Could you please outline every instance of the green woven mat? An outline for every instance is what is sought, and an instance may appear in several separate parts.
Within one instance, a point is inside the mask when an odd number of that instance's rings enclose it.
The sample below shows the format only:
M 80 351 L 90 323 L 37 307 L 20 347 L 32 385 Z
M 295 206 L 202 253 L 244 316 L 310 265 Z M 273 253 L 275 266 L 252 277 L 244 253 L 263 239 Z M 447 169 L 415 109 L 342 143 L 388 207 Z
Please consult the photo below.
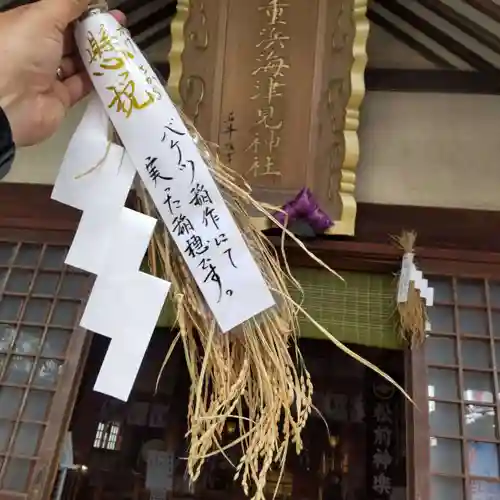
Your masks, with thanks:
M 348 272 L 341 273 L 345 283 L 322 270 L 303 268 L 295 268 L 293 271 L 296 278 L 301 284 L 304 292 L 303 306 L 311 316 L 341 341 L 375 347 L 393 349 L 401 349 L 402 345 L 395 328 L 394 302 L 395 286 L 393 277 L 389 275 Z M 310 338 L 323 338 L 323 334 L 305 318 L 300 318 L 300 336 Z M 175 317 L 171 302 L 167 302 L 158 324 L 163 327 L 172 325 Z

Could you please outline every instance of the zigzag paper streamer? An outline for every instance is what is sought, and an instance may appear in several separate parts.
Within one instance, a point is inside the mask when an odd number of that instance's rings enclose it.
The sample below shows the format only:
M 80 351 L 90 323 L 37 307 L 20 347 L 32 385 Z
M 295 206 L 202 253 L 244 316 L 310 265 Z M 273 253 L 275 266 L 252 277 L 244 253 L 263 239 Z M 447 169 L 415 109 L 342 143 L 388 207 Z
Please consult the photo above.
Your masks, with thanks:
M 113 228 L 110 227 L 111 239 L 109 254 L 112 258 L 108 261 L 106 270 L 98 275 L 81 321 L 83 327 L 111 338 L 111 342 L 100 371 L 94 389 L 98 391 L 126 401 L 131 390 L 166 298 L 170 283 L 139 271 L 138 270 L 152 235 L 156 222 L 152 217 L 124 208 Z
M 109 127 L 107 117 L 97 96 L 93 94 L 82 119 L 69 144 L 57 177 L 52 194 L 53 199 L 84 212 L 65 263 L 97 275 L 104 264 L 109 242 L 109 229 L 118 218 L 121 210 L 125 203 L 135 176 L 135 170 L 122 147 L 110 143 L 107 137 Z
M 135 170 L 122 147 L 108 143 L 108 120 L 100 101 L 93 95 L 80 124 L 71 140 L 55 183 L 51 198 L 83 211 L 82 217 L 66 259 L 65 263 L 97 275 L 88 303 L 80 323 L 83 327 L 110 338 L 111 342 L 95 386 L 95 390 L 127 401 L 170 287 L 170 283 L 139 271 L 157 220 L 123 207 L 135 176 Z

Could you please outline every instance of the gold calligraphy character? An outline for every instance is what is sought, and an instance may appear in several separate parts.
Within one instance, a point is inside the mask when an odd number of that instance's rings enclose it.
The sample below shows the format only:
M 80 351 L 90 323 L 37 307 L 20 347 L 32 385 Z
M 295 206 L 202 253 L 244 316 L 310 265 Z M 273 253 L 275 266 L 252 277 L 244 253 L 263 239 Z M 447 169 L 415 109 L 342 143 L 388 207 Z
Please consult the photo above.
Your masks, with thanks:
M 261 168 L 260 161 L 258 157 L 259 156 L 255 156 L 252 164 L 247 173 L 247 175 L 253 175 L 254 177 L 258 177 L 260 168 Z
M 113 52 L 115 51 L 115 47 L 113 43 L 117 40 L 112 38 L 107 31 L 103 25 L 101 25 L 101 29 L 97 38 L 90 30 L 87 34 L 87 39 L 89 43 L 89 48 L 85 50 L 89 56 L 89 63 L 100 61 L 104 57 L 106 53 Z
M 265 12 L 271 26 L 278 24 L 286 24 L 286 21 L 281 19 L 284 13 L 285 8 L 289 7 L 289 4 L 285 4 L 280 2 L 280 0 L 270 0 L 268 5 L 259 7 L 258 10 Z
M 124 82 L 121 83 L 120 86 L 110 86 L 106 88 L 114 93 L 114 97 L 108 106 L 109 109 L 114 108 L 116 112 L 120 112 L 124 113 L 126 118 L 129 118 L 134 110 L 140 110 L 145 108 L 155 102 L 155 98 L 150 92 L 146 92 L 148 99 L 142 102 L 140 102 L 135 94 L 136 90 L 136 85 L 134 80 L 128 80 L 128 75 Z
M 265 159 L 264 169 L 263 170 L 260 174 L 262 176 L 281 176 L 281 172 L 275 169 L 275 162 L 272 156 L 268 155 Z
M 265 169 L 265 170 L 262 175 L 270 175 L 281 176 L 281 172 L 277 170 L 275 170 L 275 164 L 274 159 L 270 156 L 266 156 Z
M 247 173 L 247 175 L 253 175 L 253 177 L 271 176 L 275 176 L 277 177 L 281 176 L 281 172 L 275 169 L 275 164 L 274 159 L 270 156 L 266 156 L 264 165 L 261 165 L 259 158 L 256 156 L 250 168 Z
M 256 155 L 258 154 L 260 147 L 261 143 L 259 134 L 257 131 L 254 135 L 254 138 L 250 144 L 245 150 L 246 151 L 251 151 Z
M 277 44 L 278 44 L 281 49 L 285 49 L 285 43 L 283 42 L 290 40 L 289 36 L 285 35 L 274 27 L 269 28 L 271 29 L 264 28 L 259 34 L 264 37 L 256 46 L 257 48 L 261 48 L 264 50 L 268 50 Z
M 270 51 L 269 53 L 262 52 L 257 60 L 261 65 L 256 68 L 252 73 L 252 76 L 256 76 L 260 73 L 270 74 L 275 78 L 284 76 L 284 70 L 291 68 L 287 63 L 284 57 L 280 56 L 274 51 Z
M 271 104 L 274 98 L 283 96 L 283 93 L 278 90 L 279 89 L 286 86 L 286 84 L 282 83 L 281 83 L 274 78 L 273 77 L 269 77 L 268 81 L 267 94 L 267 101 L 269 105 Z
M 278 55 L 275 51 L 271 50 L 268 54 L 262 53 L 260 57 L 256 61 L 264 63 L 252 72 L 252 77 L 262 72 L 267 74 L 271 74 L 273 78 L 284 77 L 284 70 L 291 68 L 286 62 L 284 57 Z
M 279 147 L 281 141 L 281 137 L 278 134 L 276 130 L 272 129 L 270 131 L 269 138 L 266 142 L 268 149 L 268 150 L 271 155 L 273 151 Z
M 273 105 L 268 107 L 258 109 L 258 116 L 257 125 L 264 125 L 265 129 L 276 130 L 281 130 L 283 124 L 283 120 L 280 120 L 277 124 L 273 124 L 274 113 L 274 109 Z
M 116 37 L 110 35 L 107 31 L 102 25 L 98 37 L 94 36 L 92 32 L 89 31 L 87 37 L 90 46 L 86 50 L 89 57 L 89 64 L 96 62 L 98 62 L 100 67 L 105 70 L 119 70 L 124 67 L 126 58 L 134 59 L 134 55 L 130 52 L 117 47 L 118 43 Z M 99 75 L 99 73 L 94 74 Z
M 258 79 L 254 85 L 254 89 L 256 90 L 256 93 L 249 99 L 254 100 L 259 99 L 261 96 L 261 83 Z

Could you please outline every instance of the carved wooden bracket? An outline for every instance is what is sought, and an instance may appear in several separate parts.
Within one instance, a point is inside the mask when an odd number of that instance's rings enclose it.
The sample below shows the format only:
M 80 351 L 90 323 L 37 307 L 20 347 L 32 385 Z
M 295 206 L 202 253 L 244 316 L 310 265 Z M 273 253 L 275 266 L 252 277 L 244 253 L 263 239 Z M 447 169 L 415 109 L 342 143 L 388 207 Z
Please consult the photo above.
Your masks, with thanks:
M 365 17 L 368 0 L 248 0 L 244 2 L 236 0 L 179 0 L 177 17 L 172 24 L 171 91 L 179 93 L 184 111 L 193 121 L 206 140 L 220 145 L 220 153 L 225 162 L 249 182 L 257 199 L 280 207 L 294 198 L 304 188 L 309 188 L 321 208 L 334 222 L 325 233 L 354 235 L 356 213 L 355 186 L 359 150 L 358 143 L 359 108 L 364 96 L 364 76 L 368 22 Z M 256 223 L 264 229 L 269 221 L 256 219 Z

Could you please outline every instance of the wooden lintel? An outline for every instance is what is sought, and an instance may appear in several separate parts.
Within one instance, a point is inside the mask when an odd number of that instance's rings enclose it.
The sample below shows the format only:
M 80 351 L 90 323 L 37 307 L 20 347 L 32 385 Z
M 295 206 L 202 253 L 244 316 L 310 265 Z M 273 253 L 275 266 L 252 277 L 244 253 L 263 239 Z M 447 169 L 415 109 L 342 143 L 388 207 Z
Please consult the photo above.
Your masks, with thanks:
M 485 94 L 496 95 L 500 94 L 500 71 L 483 72 L 477 71 L 466 71 L 439 69 L 435 70 L 390 69 L 368 68 L 365 73 L 367 91 L 425 92 L 474 94 Z

